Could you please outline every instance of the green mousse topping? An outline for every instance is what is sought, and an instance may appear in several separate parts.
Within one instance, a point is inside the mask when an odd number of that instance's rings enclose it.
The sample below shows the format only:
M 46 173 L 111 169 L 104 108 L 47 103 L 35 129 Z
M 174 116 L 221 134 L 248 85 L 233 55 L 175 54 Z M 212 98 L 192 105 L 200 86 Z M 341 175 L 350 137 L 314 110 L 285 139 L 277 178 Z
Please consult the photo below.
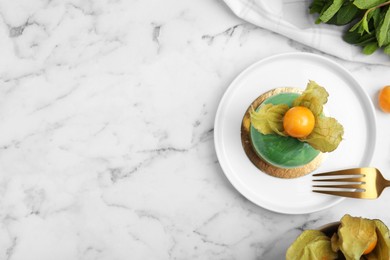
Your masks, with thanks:
M 252 145 L 257 155 L 272 165 L 283 168 L 293 168 L 305 165 L 312 161 L 320 152 L 312 147 L 308 143 L 302 142 L 295 138 L 291 137 L 286 137 L 274 134 L 265 135 L 260 133 L 251 125 L 250 134 Z M 292 107 L 292 102 L 300 95 L 296 93 L 280 93 L 265 100 L 262 104 L 271 104 L 275 105 L 282 104 L 286 104 L 290 107 Z

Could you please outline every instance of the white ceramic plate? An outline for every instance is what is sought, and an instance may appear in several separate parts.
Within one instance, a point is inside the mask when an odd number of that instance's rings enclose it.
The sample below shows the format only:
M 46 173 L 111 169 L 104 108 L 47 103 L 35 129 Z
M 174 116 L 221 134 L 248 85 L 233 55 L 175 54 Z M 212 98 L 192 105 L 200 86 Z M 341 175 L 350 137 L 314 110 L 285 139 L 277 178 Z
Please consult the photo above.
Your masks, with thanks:
M 376 120 L 373 106 L 367 94 L 359 84 L 347 70 L 333 61 L 318 55 L 303 53 L 288 53 L 274 56 L 264 59 L 254 64 L 241 73 L 229 86 L 221 101 L 216 115 L 214 132 L 216 152 L 221 166 L 225 174 L 234 187 L 247 198 L 257 205 L 272 211 L 289 214 L 301 214 L 314 212 L 328 208 L 340 202 L 343 198 L 313 193 L 311 189 L 311 174 L 295 179 L 281 179 L 267 175 L 254 166 L 247 157 L 241 145 L 240 131 L 242 119 L 246 110 L 253 100 L 266 91 L 279 87 L 296 87 L 304 89 L 309 80 L 313 80 L 326 88 L 329 93 L 328 102 L 326 106 L 330 115 L 338 120 L 344 127 L 344 139 L 335 151 L 327 155 L 323 163 L 314 173 L 354 167 L 369 166 L 374 150 L 376 139 Z

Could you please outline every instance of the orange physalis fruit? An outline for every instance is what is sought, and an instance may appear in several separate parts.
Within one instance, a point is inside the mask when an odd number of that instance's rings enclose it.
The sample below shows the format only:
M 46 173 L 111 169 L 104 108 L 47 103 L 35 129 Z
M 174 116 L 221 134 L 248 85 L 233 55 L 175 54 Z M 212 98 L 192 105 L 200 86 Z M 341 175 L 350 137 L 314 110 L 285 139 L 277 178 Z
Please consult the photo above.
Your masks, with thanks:
M 377 239 L 374 240 L 374 241 L 369 244 L 369 245 L 363 253 L 363 255 L 366 255 L 372 252 L 375 248 L 377 244 Z
M 293 107 L 288 110 L 284 116 L 283 120 L 283 124 L 285 132 L 290 136 L 297 138 L 302 138 L 306 137 L 313 131 L 315 124 L 315 118 L 311 110 L 305 107 L 301 106 L 296 106 L 298 107 Z
M 378 99 L 379 103 L 379 107 L 385 112 L 390 113 L 390 85 L 382 88 L 379 94 Z

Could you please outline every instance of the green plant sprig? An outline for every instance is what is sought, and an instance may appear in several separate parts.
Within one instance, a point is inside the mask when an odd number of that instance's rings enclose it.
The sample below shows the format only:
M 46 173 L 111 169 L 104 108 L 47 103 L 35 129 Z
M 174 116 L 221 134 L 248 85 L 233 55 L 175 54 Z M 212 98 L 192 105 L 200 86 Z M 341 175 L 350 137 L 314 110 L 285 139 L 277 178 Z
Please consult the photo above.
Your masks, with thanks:
M 349 29 L 344 33 L 343 38 L 348 43 L 363 47 L 363 53 L 369 55 L 381 48 L 383 49 L 384 53 L 390 55 L 390 1 L 382 0 L 314 0 L 310 6 L 310 13 L 318 13 L 319 16 L 315 23 L 324 23 L 342 26 L 343 25 L 350 25 Z

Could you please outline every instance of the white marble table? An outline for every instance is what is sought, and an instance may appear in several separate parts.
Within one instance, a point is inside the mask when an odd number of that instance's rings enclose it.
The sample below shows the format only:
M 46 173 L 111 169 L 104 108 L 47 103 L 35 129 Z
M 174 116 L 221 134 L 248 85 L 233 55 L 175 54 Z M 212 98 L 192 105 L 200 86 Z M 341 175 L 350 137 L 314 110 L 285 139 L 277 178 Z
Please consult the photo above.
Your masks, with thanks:
M 380 199 L 373 201 L 347 200 L 328 210 L 306 215 L 284 215 L 271 212 L 254 205 L 237 192 L 225 177 L 218 163 L 213 144 L 213 124 L 218 103 L 232 79 L 252 63 L 273 54 L 295 51 L 316 53 L 332 59 L 348 68 L 369 94 L 375 105 L 377 92 L 382 85 L 390 84 L 389 67 L 348 62 L 320 53 L 313 49 L 247 23 L 235 17 L 222 1 L 208 0 L 127 1 L 123 0 L 71 1 L 16 0 L 0 1 L 0 259 L 14 260 L 127 259 L 283 259 L 287 246 L 303 229 L 314 228 L 338 219 L 345 213 L 379 219 L 390 225 L 390 191 L 385 191 Z M 378 142 L 372 163 L 390 177 L 390 117 L 376 109 Z

